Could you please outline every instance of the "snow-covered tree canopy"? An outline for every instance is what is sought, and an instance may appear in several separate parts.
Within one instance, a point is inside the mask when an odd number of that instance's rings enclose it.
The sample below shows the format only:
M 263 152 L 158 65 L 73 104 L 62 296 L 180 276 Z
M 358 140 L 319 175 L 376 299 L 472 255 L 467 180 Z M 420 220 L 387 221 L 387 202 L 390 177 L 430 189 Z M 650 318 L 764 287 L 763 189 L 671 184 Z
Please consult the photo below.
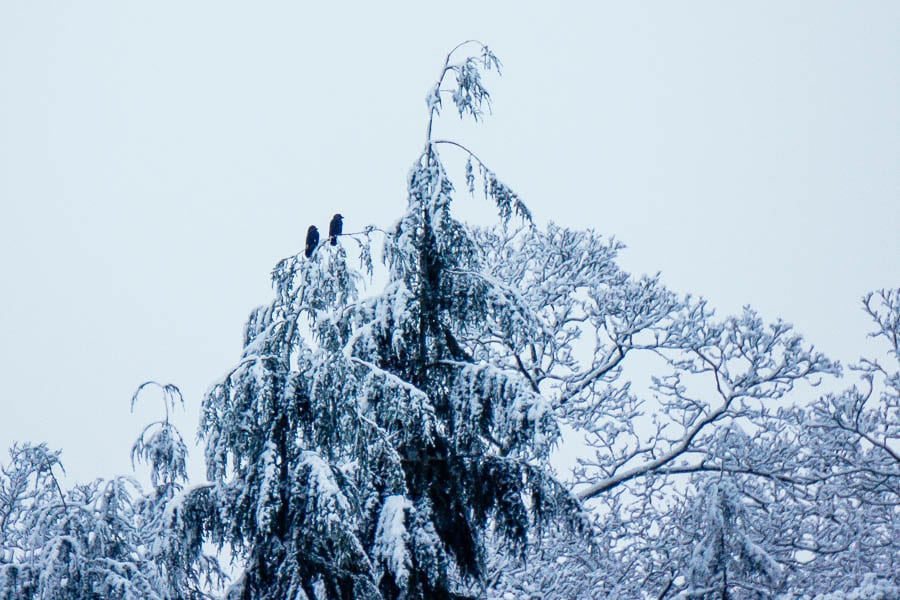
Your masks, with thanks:
M 819 395 L 812 386 L 844 373 L 782 320 L 768 321 L 751 309 L 720 319 L 702 298 L 670 292 L 656 276 L 634 277 L 617 264 L 622 243 L 593 231 L 536 225 L 526 205 L 464 141 L 435 138 L 435 122 L 448 101 L 462 118 L 482 119 L 491 103 L 482 77 L 501 66 L 488 47 L 470 40 L 450 52 L 428 97 L 425 145 L 409 171 L 407 206 L 394 224 L 309 241 L 273 268 L 274 299 L 249 314 L 240 359 L 205 395 L 200 422 L 208 480 L 191 486 L 185 472 L 187 448 L 168 416 L 182 400 L 175 385 L 143 384 L 131 402 L 154 390 L 162 394 L 165 416 L 142 430 L 131 456 L 150 467 L 150 492 L 128 476 L 62 489 L 58 482 L 59 455 L 43 445 L 16 445 L 0 476 L 0 598 L 446 599 L 457 598 L 897 598 L 900 581 L 900 288 L 868 294 L 863 305 L 877 327 L 872 336 L 888 343 L 887 359 L 864 359 L 847 372 L 859 381 L 844 392 Z M 477 228 L 455 219 L 453 207 L 461 198 L 497 213 L 495 225 Z M 461 153 L 465 167 L 458 177 L 449 172 L 440 153 Z M 559 449 L 578 460 L 572 473 L 552 467 Z
M 580 505 L 569 489 L 554 477 L 546 461 L 560 430 L 551 406 L 520 370 L 506 368 L 470 342 L 485 331 L 510 340 L 540 335 L 542 321 L 516 290 L 492 274 L 478 236 L 451 214 L 454 188 L 429 133 L 424 150 L 409 173 L 407 210 L 383 238 L 387 283 L 382 291 L 365 297 L 359 290 L 365 275 L 350 267 L 345 246 L 320 245 L 310 256 L 292 256 L 279 263 L 273 274 L 276 296 L 271 304 L 256 310 L 247 324 L 242 362 L 207 396 L 201 430 L 207 441 L 208 472 L 223 522 L 222 538 L 247 560 L 247 568 L 230 594 L 243 598 L 315 597 L 318 591 L 335 598 L 451 598 L 460 585 L 485 581 L 486 542 L 495 534 L 515 552 L 523 553 L 530 532 L 553 518 L 577 526 Z M 486 46 L 479 55 L 454 64 L 451 52 L 429 101 L 429 124 L 441 106 L 441 87 L 452 74 L 458 86 L 450 95 L 461 113 L 479 117 L 489 97 L 481 82 L 481 70 L 500 66 Z M 498 206 L 501 223 L 530 218 L 520 199 L 479 162 L 486 193 Z M 368 257 L 371 229 L 360 238 Z

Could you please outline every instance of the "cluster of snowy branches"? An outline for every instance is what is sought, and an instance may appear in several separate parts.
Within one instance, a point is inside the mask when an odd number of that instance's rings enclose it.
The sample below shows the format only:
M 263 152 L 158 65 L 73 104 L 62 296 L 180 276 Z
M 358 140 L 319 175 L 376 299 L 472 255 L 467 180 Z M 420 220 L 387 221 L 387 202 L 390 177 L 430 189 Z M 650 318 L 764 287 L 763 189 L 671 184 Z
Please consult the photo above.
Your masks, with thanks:
M 108 599 L 147 600 L 196 599 L 209 597 L 206 591 L 221 586 L 224 579 L 216 558 L 203 553 L 203 528 L 202 487 L 188 494 L 184 491 L 186 447 L 167 415 L 181 397 L 176 388 L 165 385 L 166 419 L 147 425 L 132 449 L 133 460 L 147 463 L 151 470 L 151 491 L 145 493 L 135 478 L 122 476 L 109 480 L 98 480 L 64 491 L 59 484 L 59 452 L 50 451 L 45 445 L 15 445 L 10 451 L 10 460 L 0 471 L 0 598 L 7 600 L 48 599 L 61 600 Z
M 481 118 L 491 102 L 481 75 L 501 65 L 487 47 L 468 42 L 451 51 L 428 98 L 427 144 L 409 172 L 407 209 L 384 233 L 373 227 L 279 262 L 273 272 L 274 299 L 249 315 L 240 360 L 205 396 L 200 423 L 209 480 L 190 487 L 185 473 L 186 447 L 167 415 L 181 400 L 174 385 L 160 386 L 166 418 L 145 427 L 133 449 L 133 458 L 150 466 L 150 492 L 128 476 L 64 489 L 58 484 L 59 455 L 44 446 L 15 446 L 0 475 L 0 599 L 210 598 L 249 599 L 787 598 L 827 600 L 900 597 L 900 288 L 866 295 L 876 341 L 887 342 L 887 360 L 864 359 L 847 370 L 856 383 L 842 393 L 817 394 L 812 385 L 844 373 L 783 321 L 767 322 L 751 309 L 719 319 L 704 300 L 666 290 L 657 277 L 635 277 L 618 267 L 620 243 L 590 230 L 535 226 L 526 205 L 475 153 L 457 141 L 433 138 L 433 123 L 448 97 L 462 117 Z M 499 213 L 496 226 L 476 229 L 453 218 L 454 187 L 438 149 L 463 153 L 467 191 L 480 187 Z M 383 234 L 384 287 L 371 290 L 374 239 Z M 553 468 L 554 450 L 579 457 L 572 474 Z

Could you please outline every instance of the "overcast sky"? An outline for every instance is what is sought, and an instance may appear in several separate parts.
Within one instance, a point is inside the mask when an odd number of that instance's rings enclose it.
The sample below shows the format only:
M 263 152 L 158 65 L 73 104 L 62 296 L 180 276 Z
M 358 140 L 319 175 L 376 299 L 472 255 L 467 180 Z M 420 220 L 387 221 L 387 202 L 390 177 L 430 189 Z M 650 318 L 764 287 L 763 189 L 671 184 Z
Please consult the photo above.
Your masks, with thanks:
M 435 132 L 467 142 L 526 200 L 538 221 L 597 229 L 628 244 L 622 264 L 637 273 L 659 271 L 673 290 L 703 295 L 725 315 L 749 303 L 768 317 L 790 320 L 820 348 L 845 362 L 865 351 L 867 324 L 858 300 L 870 288 L 900 286 L 900 2 L 880 2 L 454 2 L 78 2 L 0 1 L 0 451 L 16 440 L 45 441 L 62 452 L 70 478 L 82 480 L 129 471 L 129 447 L 145 422 L 161 412 L 149 403 L 131 416 L 128 402 L 136 386 L 149 378 L 182 386 L 188 408 L 178 423 L 193 440 L 202 392 L 239 358 L 242 325 L 250 309 L 269 300 L 268 272 L 280 258 L 299 251 L 309 223 L 324 228 L 333 212 L 343 212 L 347 230 L 393 222 L 405 207 L 405 177 L 424 140 L 425 96 L 447 51 L 460 41 L 475 37 L 490 45 L 504 62 L 504 77 L 486 80 L 494 98 L 494 115 L 477 128 L 459 126 L 448 110 Z M 493 213 L 485 200 L 459 196 L 458 212 L 483 221 Z

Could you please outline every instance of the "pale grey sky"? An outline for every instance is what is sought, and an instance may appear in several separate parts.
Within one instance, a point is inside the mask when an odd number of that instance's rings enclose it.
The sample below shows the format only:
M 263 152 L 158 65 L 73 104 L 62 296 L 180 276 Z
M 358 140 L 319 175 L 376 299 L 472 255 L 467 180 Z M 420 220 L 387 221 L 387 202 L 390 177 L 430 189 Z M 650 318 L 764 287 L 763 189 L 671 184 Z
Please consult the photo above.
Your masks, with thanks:
M 127 471 L 130 443 L 159 408 L 149 405 L 130 416 L 128 402 L 136 386 L 149 378 L 181 385 L 189 406 L 179 421 L 186 437 L 193 439 L 202 392 L 239 357 L 241 326 L 250 309 L 269 300 L 268 273 L 277 260 L 298 250 L 310 222 L 325 227 L 332 213 L 343 212 L 347 229 L 392 222 L 404 207 L 405 174 L 424 142 L 425 95 L 447 50 L 468 37 L 487 42 L 505 63 L 504 78 L 488 78 L 496 113 L 475 130 L 446 113 L 437 131 L 467 142 L 527 201 L 538 221 L 598 229 L 629 244 L 622 263 L 636 272 L 661 272 L 673 290 L 704 295 L 725 314 L 750 303 L 768 317 L 790 320 L 820 348 L 845 361 L 866 349 L 859 297 L 870 288 L 900 285 L 900 6 L 899 2 L 485 2 L 429 3 L 43 2 L 0 0 L 0 382 L 0 452 L 16 440 L 44 441 L 60 449 L 71 477 L 82 480 Z M 486 201 L 459 196 L 460 215 L 491 215 Z

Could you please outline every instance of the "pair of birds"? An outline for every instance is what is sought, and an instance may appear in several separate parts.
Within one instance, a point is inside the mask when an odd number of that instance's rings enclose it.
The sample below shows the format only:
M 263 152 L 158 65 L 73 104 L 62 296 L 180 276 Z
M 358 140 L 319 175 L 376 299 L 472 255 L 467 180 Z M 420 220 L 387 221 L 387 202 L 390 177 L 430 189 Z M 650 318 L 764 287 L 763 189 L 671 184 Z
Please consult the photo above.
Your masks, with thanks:
M 341 214 L 335 214 L 332 218 L 329 225 L 329 235 L 331 246 L 337 246 L 337 236 L 342 235 L 343 222 L 343 218 Z M 311 257 L 316 247 L 318 246 L 320 237 L 317 227 L 313 225 L 308 228 L 306 240 L 305 255 L 308 259 Z

